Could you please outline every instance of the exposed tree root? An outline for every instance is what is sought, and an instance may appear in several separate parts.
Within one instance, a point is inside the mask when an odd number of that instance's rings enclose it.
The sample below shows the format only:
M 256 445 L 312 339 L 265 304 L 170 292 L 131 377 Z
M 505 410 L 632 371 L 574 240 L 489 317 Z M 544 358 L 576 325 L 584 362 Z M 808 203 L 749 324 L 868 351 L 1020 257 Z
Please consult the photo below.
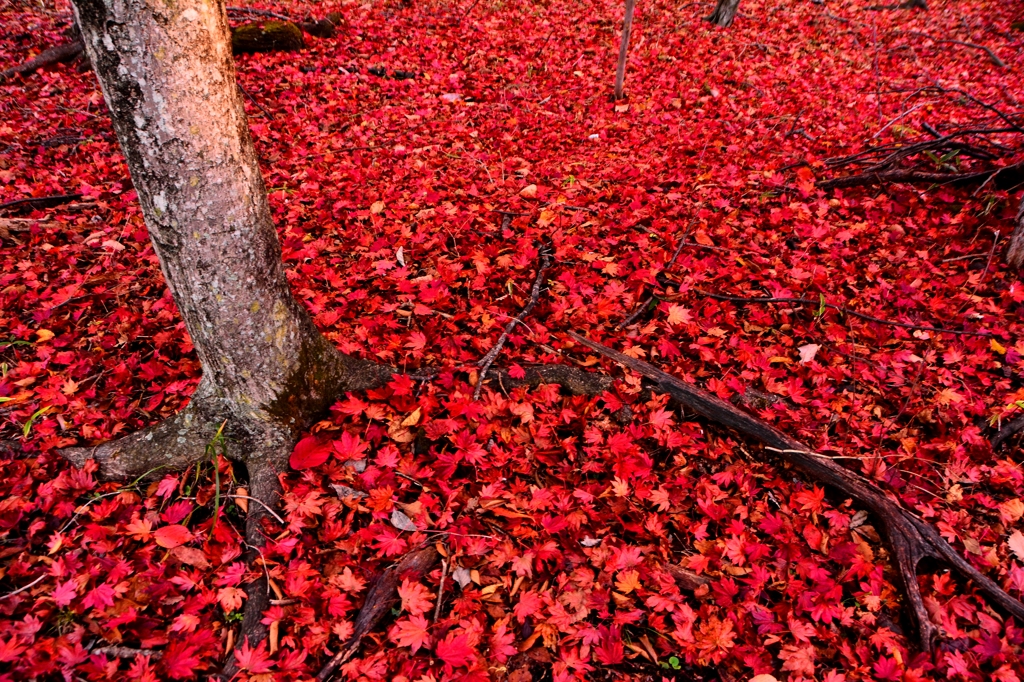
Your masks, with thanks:
M 942 560 L 964 576 L 975 581 L 983 594 L 1024 623 L 1024 606 L 972 566 L 941 538 L 937 531 L 892 500 L 874 484 L 760 420 L 698 388 L 685 383 L 645 363 L 570 332 L 577 342 L 643 375 L 653 383 L 653 390 L 663 392 L 701 415 L 739 433 L 765 443 L 767 449 L 814 479 L 841 491 L 869 509 L 883 522 L 896 562 L 896 572 L 918 631 L 921 649 L 930 650 L 940 633 L 925 609 L 916 575 L 918 563 L 926 557 Z M 102 479 L 154 477 L 190 466 L 202 457 L 231 411 L 220 408 L 213 390 L 203 381 L 189 406 L 173 417 L 146 430 L 94 448 L 71 448 L 61 452 L 77 466 L 92 458 L 98 460 Z M 262 523 L 279 501 L 281 491 L 278 477 L 299 431 L 267 424 L 262 430 L 250 427 L 239 435 L 244 447 L 236 449 L 249 469 L 250 496 L 262 503 L 250 506 L 246 522 L 247 561 L 255 565 L 265 540 Z M 413 552 L 382 573 L 371 588 L 356 621 L 354 634 L 316 678 L 323 682 L 356 653 L 362 641 L 392 606 L 402 574 L 427 572 L 439 558 L 433 546 Z M 611 387 L 612 377 L 559 364 L 527 367 L 524 376 L 515 379 L 505 370 L 495 376 L 502 389 L 557 383 L 577 395 L 599 395 Z M 240 639 L 256 647 L 268 634 L 261 620 L 270 603 L 270 588 L 265 574 L 245 586 L 247 597 Z M 337 354 L 336 358 L 347 365 L 348 381 L 338 381 L 339 392 L 380 387 L 392 379 L 392 369 Z M 695 590 L 707 584 L 707 579 L 674 565 L 666 567 L 684 589 Z M 222 673 L 229 678 L 237 672 L 236 660 L 231 655 Z
M 523 386 L 535 387 L 544 384 L 557 384 L 568 390 L 575 395 L 599 395 L 610 388 L 613 382 L 612 377 L 597 373 L 585 371 L 565 365 L 541 365 L 524 368 L 525 376 L 521 378 L 512 378 L 507 369 L 499 373 L 499 385 L 507 390 Z
M 46 49 L 35 57 L 19 65 L 11 67 L 0 72 L 0 79 L 6 79 L 18 75 L 26 76 L 40 69 L 57 63 L 68 62 L 83 54 L 84 48 L 83 42 L 79 39 L 74 41 Z
M 82 467 L 88 459 L 95 460 L 99 467 L 98 476 L 101 480 L 153 479 L 184 470 L 198 461 L 216 435 L 220 423 L 210 404 L 210 392 L 208 384 L 201 382 L 188 406 L 176 414 L 147 428 L 94 447 L 75 447 L 62 449 L 60 454 L 76 466 Z
M 353 635 L 337 654 L 321 669 L 316 678 L 320 682 L 324 682 L 330 679 L 338 668 L 346 662 L 357 652 L 362 640 L 392 607 L 396 600 L 397 590 L 403 576 L 413 573 L 424 574 L 433 568 L 440 556 L 432 545 L 409 553 L 398 562 L 384 571 L 374 582 L 367 594 L 365 602 L 355 621 Z
M 246 518 L 245 541 L 248 549 L 243 558 L 251 566 L 262 560 L 261 553 L 266 541 L 261 521 L 269 515 L 269 509 L 276 507 L 280 499 L 281 489 L 277 468 L 268 462 L 257 460 L 249 466 L 250 496 L 263 503 L 250 506 Z M 244 586 L 246 597 L 239 644 L 247 640 L 250 647 L 254 648 L 267 638 L 268 628 L 262 621 L 264 612 L 270 607 L 271 590 L 267 575 L 261 571 L 258 577 Z M 222 675 L 227 679 L 233 678 L 238 671 L 237 660 L 232 651 L 225 663 Z
M 889 183 L 929 184 L 959 186 L 995 180 L 997 186 L 1005 188 L 1014 186 L 1024 180 L 1024 161 L 1000 168 L 982 171 L 962 173 L 948 173 L 930 172 L 913 169 L 902 169 L 872 172 L 822 180 L 815 183 L 817 187 L 822 189 L 841 188 Z
M 1024 623 L 1024 605 L 1001 589 L 998 585 L 967 562 L 940 536 L 936 529 L 902 507 L 871 482 L 822 455 L 764 422 L 739 410 L 730 404 L 694 386 L 685 383 L 645 362 L 630 357 L 571 332 L 573 339 L 589 348 L 637 372 L 653 382 L 656 389 L 666 393 L 699 414 L 739 433 L 759 440 L 782 459 L 811 477 L 842 492 L 865 506 L 882 521 L 896 560 L 896 572 L 909 603 L 911 615 L 917 628 L 921 650 L 930 651 L 941 633 L 929 617 L 923 602 L 917 578 L 917 566 L 926 557 L 944 561 L 964 577 L 970 578 L 989 599 Z
M 998 432 L 991 440 L 991 446 L 993 451 L 997 449 L 1007 440 L 1016 434 L 1024 431 L 1024 415 L 1022 415 L 1004 424 Z

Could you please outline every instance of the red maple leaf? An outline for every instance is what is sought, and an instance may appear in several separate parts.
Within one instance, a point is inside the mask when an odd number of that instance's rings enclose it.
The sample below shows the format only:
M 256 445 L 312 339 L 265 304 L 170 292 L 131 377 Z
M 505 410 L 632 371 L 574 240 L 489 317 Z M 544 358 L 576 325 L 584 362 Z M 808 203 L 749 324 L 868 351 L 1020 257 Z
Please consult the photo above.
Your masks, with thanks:
M 307 436 L 297 443 L 289 459 L 289 464 L 293 469 L 302 470 L 322 465 L 330 456 L 330 444 L 315 436 Z
M 424 585 L 417 581 L 411 581 L 406 578 L 398 589 L 398 592 L 402 602 L 402 609 L 414 615 L 425 613 L 432 607 L 433 597 Z
M 435 651 L 436 655 L 448 666 L 455 667 L 460 667 L 469 665 L 474 660 L 474 652 L 469 643 L 468 635 L 465 633 L 458 633 L 452 632 L 443 640 L 437 643 Z
M 415 614 L 406 619 L 397 622 L 391 634 L 391 638 L 400 646 L 409 647 L 414 654 L 420 647 L 427 648 L 429 641 L 429 635 L 430 623 L 423 615 Z
M 256 648 L 250 648 L 248 639 L 243 639 L 242 646 L 235 650 L 235 657 L 240 669 L 256 674 L 269 672 L 274 665 L 269 661 L 265 651 L 266 645 L 265 641 L 261 641 Z
M 363 459 L 368 446 L 358 435 L 353 436 L 347 432 L 343 432 L 340 440 L 333 441 L 333 447 L 341 459 L 346 460 L 356 460 Z

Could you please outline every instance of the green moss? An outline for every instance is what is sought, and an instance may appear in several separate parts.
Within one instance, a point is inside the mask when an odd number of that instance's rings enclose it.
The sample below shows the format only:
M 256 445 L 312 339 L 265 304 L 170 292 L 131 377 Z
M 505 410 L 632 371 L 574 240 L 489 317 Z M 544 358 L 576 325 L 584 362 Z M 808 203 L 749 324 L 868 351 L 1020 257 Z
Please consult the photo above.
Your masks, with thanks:
M 274 21 L 246 23 L 232 30 L 232 49 L 235 54 L 246 53 L 282 51 L 291 51 L 300 49 L 304 46 L 302 32 L 298 26 L 291 22 Z

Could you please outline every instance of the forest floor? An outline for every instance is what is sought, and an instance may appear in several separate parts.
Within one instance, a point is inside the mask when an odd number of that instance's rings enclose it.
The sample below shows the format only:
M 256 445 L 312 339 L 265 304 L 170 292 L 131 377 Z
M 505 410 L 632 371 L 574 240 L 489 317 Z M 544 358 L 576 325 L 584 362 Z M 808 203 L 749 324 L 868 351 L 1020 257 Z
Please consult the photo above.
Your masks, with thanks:
M 1016 2 L 930 0 L 930 10 L 868 10 L 864 3 L 745 0 L 731 29 L 706 24 L 707 3 L 639 2 L 622 103 L 610 100 L 623 8 L 606 0 L 412 2 L 264 6 L 297 17 L 340 11 L 345 18 L 336 38 L 310 39 L 301 52 L 239 56 L 237 68 L 295 293 L 342 351 L 438 376 L 426 381 L 398 377 L 387 389 L 342 397 L 296 456 L 262 561 L 275 589 L 269 645 L 237 648 L 242 679 L 310 679 L 346 639 L 375 574 L 424 541 L 442 547 L 444 565 L 401 586 L 401 601 L 341 671 L 350 679 L 749 679 L 760 672 L 791 680 L 1023 679 L 1024 629 L 942 568 L 921 575 L 926 607 L 945 635 L 933 654 L 917 651 L 880 527 L 857 506 L 778 464 L 771 452 L 682 411 L 567 337 L 576 331 L 707 388 L 877 482 L 1016 598 L 1024 596 L 1024 479 L 1019 436 L 992 447 L 997 428 L 1024 412 L 1024 283 L 1001 257 L 1018 198 L 998 185 L 817 188 L 814 182 L 856 171 L 828 166 L 826 159 L 965 125 L 1000 129 L 1024 120 L 1024 17 Z M 0 679 L 185 679 L 219 669 L 238 632 L 246 569 L 240 532 L 247 503 L 229 459 L 147 482 L 100 483 L 55 455 L 57 446 L 100 442 L 167 417 L 187 402 L 201 371 L 157 264 L 94 75 L 62 65 L 0 84 L 0 201 L 80 192 L 75 203 L 0 216 L 0 439 L 19 443 L 0 457 Z M 600 398 L 570 397 L 555 387 L 508 391 L 492 380 L 475 401 L 476 365 L 528 301 L 544 248 L 555 254 L 535 308 L 513 331 L 496 367 L 562 362 L 613 372 L 620 380 Z M 0 66 L 8 67 L 62 40 L 70 7 L 43 2 L 0 8 Z M 727 302 L 708 294 L 811 299 L 812 304 Z M 981 161 L 960 155 L 925 158 L 934 170 L 970 168 Z M 953 330 L 948 333 L 876 323 L 825 304 L 908 325 Z M 676 581 L 677 566 L 709 579 Z

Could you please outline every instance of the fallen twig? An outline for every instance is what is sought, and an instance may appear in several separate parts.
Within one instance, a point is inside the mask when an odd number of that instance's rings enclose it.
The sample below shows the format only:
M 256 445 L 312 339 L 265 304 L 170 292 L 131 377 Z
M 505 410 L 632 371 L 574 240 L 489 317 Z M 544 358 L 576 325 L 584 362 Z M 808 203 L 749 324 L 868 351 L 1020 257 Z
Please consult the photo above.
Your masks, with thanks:
M 273 120 L 273 116 L 246 90 L 239 84 L 237 84 L 239 91 L 247 98 L 253 103 L 268 120 Z
M 84 45 L 80 39 L 71 42 L 56 46 L 43 51 L 35 57 L 19 65 L 11 67 L 0 72 L 0 80 L 6 79 L 16 75 L 24 76 L 33 73 L 39 69 L 57 63 L 70 61 L 83 53 Z
M 0 600 L 6 599 L 10 597 L 14 596 L 31 588 L 44 580 L 48 577 L 50 577 L 50 573 L 44 573 L 32 582 L 24 586 L 6 594 L 0 596 Z
M 263 507 L 266 511 L 268 513 L 283 526 L 289 525 L 269 506 L 263 501 L 257 498 L 246 495 L 224 495 L 224 497 L 235 499 L 242 499 L 256 502 Z
M 530 313 L 537 303 L 542 285 L 544 275 L 551 265 L 551 253 L 546 245 L 541 247 L 540 252 L 541 262 L 531 292 L 530 300 L 520 313 L 507 324 L 503 332 L 494 346 L 478 363 L 480 369 L 474 394 L 473 399 L 478 400 L 481 394 L 485 378 L 491 366 L 501 351 L 513 328 L 518 324 Z
M 995 53 L 992 49 L 986 46 L 974 43 L 951 39 L 946 39 L 936 38 L 921 32 L 909 30 L 898 30 L 891 33 L 913 35 L 927 39 L 937 43 L 953 44 L 971 48 L 985 52 L 993 64 L 1001 68 L 1006 68 L 1006 64 Z
M 1007 174 L 1002 184 L 1008 186 L 1016 185 L 1024 175 L 1024 161 L 1004 167 L 982 171 L 962 173 L 941 173 L 921 171 L 913 169 L 903 169 L 880 172 L 872 172 L 817 181 L 815 186 L 821 189 L 844 188 L 865 185 L 879 184 L 888 182 L 899 183 L 947 185 L 962 185 L 987 180 Z
M 120 646 L 105 646 L 93 650 L 89 653 L 109 656 L 121 659 L 133 659 L 139 656 L 145 656 L 157 659 L 161 658 L 163 652 L 150 649 L 137 649 Z
M 439 618 L 441 610 L 448 565 L 446 561 L 443 558 L 441 562 L 442 567 L 435 609 L 433 616 L 433 622 L 436 623 Z
M 662 272 L 658 273 L 656 278 L 660 284 L 664 285 L 664 274 L 670 272 L 674 266 L 683 248 L 689 245 L 695 245 L 687 242 L 691 229 L 697 217 L 693 217 L 687 225 L 671 258 Z M 616 326 L 614 330 L 618 331 L 632 324 L 655 298 L 653 294 L 642 301 L 630 315 Z
M 227 12 L 231 13 L 246 14 L 269 17 L 297 24 L 298 22 L 290 17 L 282 14 L 271 11 L 252 8 L 231 6 L 226 8 Z

